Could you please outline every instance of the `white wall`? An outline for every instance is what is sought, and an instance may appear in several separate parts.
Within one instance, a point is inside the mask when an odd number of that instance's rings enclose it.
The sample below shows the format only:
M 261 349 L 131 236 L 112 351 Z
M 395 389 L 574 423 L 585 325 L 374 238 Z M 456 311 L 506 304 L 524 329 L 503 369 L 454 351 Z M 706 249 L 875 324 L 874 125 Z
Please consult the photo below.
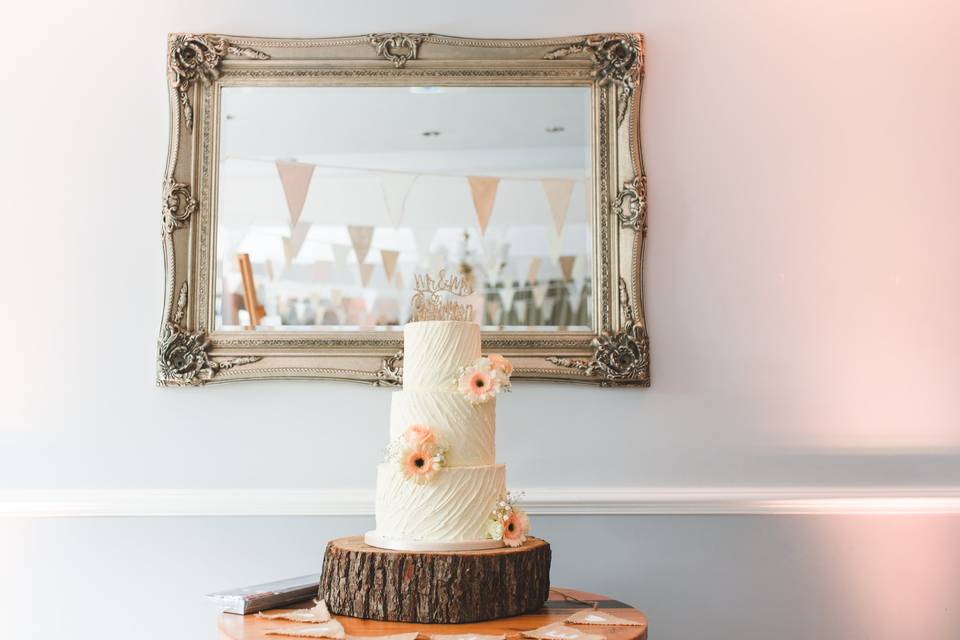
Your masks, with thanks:
M 336 35 L 397 30 L 484 36 L 543 36 L 618 30 L 644 31 L 649 55 L 642 119 L 651 211 L 646 293 L 653 355 L 653 387 L 643 392 L 524 384 L 500 404 L 499 450 L 515 487 L 826 487 L 878 485 L 922 493 L 930 486 L 960 496 L 960 248 L 960 136 L 959 11 L 955 3 L 829 2 L 432 2 L 292 2 L 24 3 L 5 8 L 4 97 L 0 104 L 0 178 L 4 231 L 0 239 L 0 332 L 7 336 L 0 392 L 0 489 L 369 488 L 387 427 L 388 396 L 383 390 L 327 383 L 261 383 L 188 390 L 154 389 L 154 345 L 161 313 L 160 182 L 166 150 L 165 33 L 184 30 L 280 36 Z M 742 615 L 802 589 L 788 577 L 806 562 L 802 553 L 776 561 L 733 544 L 743 536 L 759 545 L 768 539 L 764 518 L 746 518 L 724 534 L 727 519 L 612 518 L 591 535 L 597 567 L 558 552 L 555 573 L 648 609 L 658 637 L 683 637 L 699 628 L 743 632 Z M 47 526 L 44 547 L 23 544 L 23 557 L 54 572 L 47 550 L 64 549 L 103 558 L 114 541 L 146 557 L 174 552 L 152 524 L 108 519 L 46 525 L 0 520 L 14 547 L 19 532 Z M 901 551 L 900 540 L 919 540 L 928 569 L 912 576 L 939 603 L 960 580 L 960 561 L 947 554 L 960 534 L 956 518 L 900 518 L 890 525 L 886 552 Z M 727 575 L 734 586 L 760 574 L 787 581 L 781 592 L 756 589 L 726 608 L 715 608 L 717 591 L 698 591 L 697 602 L 685 597 L 689 585 L 726 568 L 694 550 L 705 543 L 721 557 L 740 549 L 743 575 Z M 259 546 L 237 549 L 245 574 L 215 558 L 209 585 L 184 564 L 183 583 L 202 590 L 273 576 Z M 216 519 L 202 526 L 253 545 L 253 526 L 316 532 L 316 549 L 341 526 L 333 521 Z M 831 571 L 864 608 L 893 601 L 861 561 Z M 630 552 L 647 569 L 665 543 L 674 562 L 655 565 L 656 584 L 676 597 L 655 599 L 644 575 L 626 581 L 612 560 Z M 913 613 L 929 625 L 923 638 L 948 637 L 960 624 L 947 606 Z M 187 559 L 207 558 L 193 523 L 167 521 Z M 821 628 L 827 637 L 863 628 L 838 605 Z M 827 516 L 813 528 L 831 531 L 856 547 L 858 526 Z M 587 530 L 582 518 L 543 518 L 543 534 Z M 798 519 L 789 534 L 799 550 L 815 543 L 814 533 Z M 97 527 L 80 548 L 67 542 L 89 525 Z M 710 612 L 713 627 L 695 627 L 688 617 Z M 197 628 L 183 626 L 183 635 L 204 636 Z M 670 525 L 647 538 L 646 528 Z M 698 540 L 685 533 L 716 532 Z

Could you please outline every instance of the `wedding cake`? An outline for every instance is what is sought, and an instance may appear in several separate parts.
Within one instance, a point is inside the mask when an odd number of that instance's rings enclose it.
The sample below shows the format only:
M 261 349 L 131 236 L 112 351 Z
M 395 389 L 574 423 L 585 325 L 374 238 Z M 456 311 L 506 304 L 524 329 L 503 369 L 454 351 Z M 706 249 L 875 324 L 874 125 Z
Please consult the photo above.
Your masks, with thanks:
M 506 489 L 505 466 L 495 461 L 496 396 L 510 388 L 511 363 L 495 353 L 482 357 L 480 327 L 469 319 L 468 308 L 449 302 L 439 302 L 438 290 L 458 292 L 466 284 L 441 276 L 438 281 L 427 277 L 418 279 L 419 302 L 415 295 L 413 321 L 404 326 L 403 389 L 392 394 L 390 414 L 390 440 L 384 462 L 377 467 L 376 530 L 367 533 L 364 540 L 369 546 L 406 551 L 457 551 L 521 546 L 527 538 L 528 520 L 522 510 L 516 507 Z

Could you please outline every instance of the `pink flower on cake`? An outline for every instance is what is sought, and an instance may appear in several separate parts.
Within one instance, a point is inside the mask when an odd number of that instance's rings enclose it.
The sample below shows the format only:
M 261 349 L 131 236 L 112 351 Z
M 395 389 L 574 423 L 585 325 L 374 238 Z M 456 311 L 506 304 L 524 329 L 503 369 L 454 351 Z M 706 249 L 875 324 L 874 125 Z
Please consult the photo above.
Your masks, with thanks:
M 435 444 L 436 442 L 436 437 L 431 427 L 423 424 L 414 424 L 407 428 L 403 435 L 403 438 L 407 445 L 417 448 Z
M 436 466 L 432 452 L 425 448 L 418 447 L 412 449 L 406 453 L 403 459 L 402 470 L 406 477 L 417 482 L 428 482 L 436 470 Z
M 436 473 L 445 466 L 447 449 L 430 426 L 422 424 L 413 424 L 387 446 L 385 453 L 385 461 L 392 463 L 402 474 L 405 479 L 422 484 L 430 481 Z
M 523 544 L 526 540 L 526 536 L 529 530 L 529 521 L 525 513 L 519 509 L 514 508 L 506 515 L 506 519 L 503 523 L 503 540 L 506 545 L 512 547 L 517 547 Z
M 457 383 L 458 388 L 462 395 L 475 404 L 485 402 L 501 392 L 510 390 L 510 377 L 506 369 L 511 368 L 508 361 L 500 356 L 494 356 L 494 358 L 480 358 L 471 366 L 462 368 Z M 507 363 L 505 367 L 502 363 Z
M 513 371 L 513 366 L 511 362 L 500 354 L 489 354 L 487 357 L 492 367 L 501 371 L 509 377 Z
M 489 538 L 502 541 L 506 546 L 517 547 L 524 543 L 529 532 L 529 519 L 524 511 L 516 507 L 517 494 L 508 493 L 500 499 L 491 511 L 491 518 L 487 524 L 486 533 Z
M 461 392 L 466 398 L 472 402 L 477 403 L 485 402 L 494 396 L 496 390 L 493 377 L 487 372 L 478 368 L 468 368 L 461 376 L 459 384 L 459 388 Z

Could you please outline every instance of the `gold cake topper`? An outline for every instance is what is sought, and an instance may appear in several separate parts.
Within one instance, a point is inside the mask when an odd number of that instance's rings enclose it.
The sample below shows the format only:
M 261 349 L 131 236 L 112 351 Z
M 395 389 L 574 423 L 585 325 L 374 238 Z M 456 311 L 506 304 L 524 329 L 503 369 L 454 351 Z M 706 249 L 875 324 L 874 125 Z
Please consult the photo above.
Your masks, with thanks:
M 474 309 L 472 305 L 462 303 L 449 299 L 444 299 L 443 292 L 459 297 L 466 297 L 473 294 L 473 290 L 467 281 L 465 277 L 445 275 L 445 269 L 441 269 L 435 278 L 428 274 L 416 274 L 414 286 L 415 293 L 411 300 L 411 322 L 437 320 L 472 321 Z

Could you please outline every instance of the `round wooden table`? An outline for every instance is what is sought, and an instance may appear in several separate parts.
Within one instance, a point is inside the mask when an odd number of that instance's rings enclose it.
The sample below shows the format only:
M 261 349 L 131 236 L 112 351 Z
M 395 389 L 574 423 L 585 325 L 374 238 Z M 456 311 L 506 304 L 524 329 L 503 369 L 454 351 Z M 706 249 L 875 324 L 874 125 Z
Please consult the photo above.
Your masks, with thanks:
M 437 633 L 447 634 L 470 633 L 493 635 L 506 634 L 508 640 L 518 640 L 522 631 L 532 630 L 547 624 L 562 621 L 576 611 L 589 608 L 596 604 L 598 609 L 616 616 L 642 622 L 637 626 L 570 625 L 586 633 L 603 635 L 609 640 L 647 640 L 647 624 L 645 615 L 628 605 L 605 596 L 559 587 L 551 589 L 549 599 L 539 611 L 529 614 L 482 622 L 448 625 L 389 622 L 353 618 L 344 616 L 334 616 L 344 627 L 346 634 L 353 636 L 378 636 L 419 631 L 421 636 Z M 255 615 L 241 615 L 225 613 L 219 615 L 218 626 L 220 640 L 283 640 L 283 635 L 267 635 L 265 631 L 282 627 L 304 627 L 305 623 L 280 620 L 261 619 Z M 293 608 L 309 608 L 312 602 L 307 602 Z

